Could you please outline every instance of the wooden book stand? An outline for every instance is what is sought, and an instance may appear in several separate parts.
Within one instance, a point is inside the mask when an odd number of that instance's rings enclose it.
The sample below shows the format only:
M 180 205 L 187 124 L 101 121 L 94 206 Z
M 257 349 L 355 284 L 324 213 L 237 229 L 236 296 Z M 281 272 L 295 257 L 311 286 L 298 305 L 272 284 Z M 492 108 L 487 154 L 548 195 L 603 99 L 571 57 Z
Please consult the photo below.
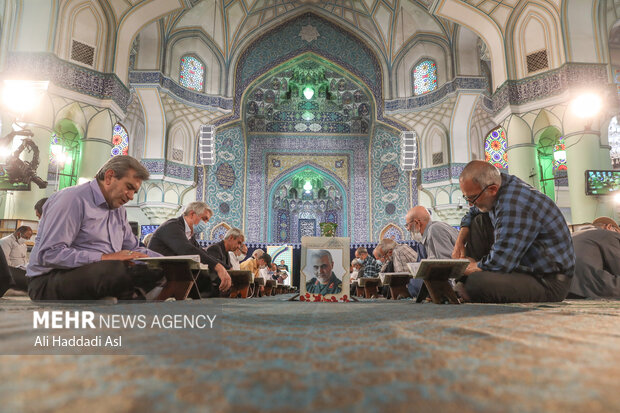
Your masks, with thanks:
M 241 298 L 247 298 L 251 280 L 252 280 L 252 275 L 251 271 L 243 271 L 231 270 L 233 271 L 228 271 L 230 276 L 231 276 L 232 284 L 229 297 L 234 298 L 240 297 Z
M 196 284 L 197 277 L 200 271 L 197 271 L 195 275 L 192 271 L 188 262 L 178 261 L 162 262 L 157 263 L 163 271 L 167 281 L 156 300 L 163 301 L 173 296 L 177 301 L 186 299 L 192 293 L 192 298 L 201 299 L 200 293 Z

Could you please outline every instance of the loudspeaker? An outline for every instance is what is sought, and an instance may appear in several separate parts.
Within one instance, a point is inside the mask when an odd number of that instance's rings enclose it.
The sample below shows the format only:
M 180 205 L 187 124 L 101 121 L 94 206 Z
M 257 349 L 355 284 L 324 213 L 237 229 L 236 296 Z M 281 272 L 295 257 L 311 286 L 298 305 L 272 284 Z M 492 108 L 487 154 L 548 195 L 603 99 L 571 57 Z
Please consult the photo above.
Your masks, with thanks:
M 214 165 L 215 161 L 215 127 L 212 125 L 201 125 L 200 131 L 200 135 L 198 148 L 199 154 L 199 160 L 200 164 L 205 165 Z
M 410 171 L 417 169 L 417 149 L 416 136 L 415 132 L 411 131 L 402 131 L 401 134 L 401 167 L 403 170 Z

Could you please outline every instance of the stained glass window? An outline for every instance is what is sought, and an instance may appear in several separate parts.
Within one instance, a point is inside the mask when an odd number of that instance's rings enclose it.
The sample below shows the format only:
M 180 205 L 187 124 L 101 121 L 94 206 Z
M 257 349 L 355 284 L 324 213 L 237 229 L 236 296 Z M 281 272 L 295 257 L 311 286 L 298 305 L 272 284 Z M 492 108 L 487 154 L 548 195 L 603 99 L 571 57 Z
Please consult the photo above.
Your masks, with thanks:
M 554 154 L 553 171 L 567 171 L 566 154 L 566 150 L 564 138 L 560 137 L 558 141 L 554 147 Z
M 504 169 L 508 168 L 508 162 L 506 150 L 507 146 L 506 134 L 503 128 L 499 127 L 490 132 L 485 141 L 485 160 L 500 169 Z
M 128 155 L 128 135 L 126 129 L 118 122 L 114 127 L 112 141 L 113 145 L 114 145 L 111 151 L 111 157 L 119 155 Z
M 420 95 L 435 90 L 437 87 L 437 71 L 436 64 L 431 60 L 425 60 L 416 65 L 412 73 L 413 80 L 412 81 L 414 89 L 414 95 Z
M 204 83 L 205 65 L 199 60 L 192 56 L 186 55 L 181 58 L 180 67 L 180 74 L 179 83 L 186 88 L 202 92 L 204 89 Z
M 609 145 L 611 146 L 610 155 L 612 161 L 612 165 L 614 169 L 620 169 L 620 124 L 618 124 L 617 117 L 613 117 L 611 120 L 608 131 L 608 137 Z

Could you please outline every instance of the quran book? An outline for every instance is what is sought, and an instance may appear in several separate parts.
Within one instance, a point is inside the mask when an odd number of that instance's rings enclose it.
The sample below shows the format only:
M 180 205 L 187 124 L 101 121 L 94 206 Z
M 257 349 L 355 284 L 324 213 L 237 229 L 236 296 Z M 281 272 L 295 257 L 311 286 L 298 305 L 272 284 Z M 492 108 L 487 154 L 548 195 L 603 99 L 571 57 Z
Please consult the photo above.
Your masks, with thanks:
M 409 263 L 407 264 L 411 273 L 415 278 L 426 279 L 444 279 L 457 278 L 462 276 L 470 261 L 466 259 L 424 259 L 417 263 Z

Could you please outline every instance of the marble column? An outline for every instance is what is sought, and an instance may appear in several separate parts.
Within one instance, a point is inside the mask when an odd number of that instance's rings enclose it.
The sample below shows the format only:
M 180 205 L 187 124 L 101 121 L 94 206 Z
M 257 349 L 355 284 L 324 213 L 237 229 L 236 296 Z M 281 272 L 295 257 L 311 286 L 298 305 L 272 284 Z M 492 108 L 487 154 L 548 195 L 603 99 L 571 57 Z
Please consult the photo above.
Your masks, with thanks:
M 586 184 L 585 171 L 589 169 L 604 169 L 601 161 L 602 153 L 598 131 L 588 130 L 584 130 L 575 132 L 565 135 L 569 188 L 569 196 L 571 207 L 571 220 L 573 224 L 578 224 L 592 221 L 599 216 L 610 216 L 612 212 L 611 205 L 611 201 L 610 197 L 586 195 L 585 188 Z
M 110 159 L 112 145 L 109 139 L 105 140 L 102 138 L 88 138 L 83 140 L 82 147 L 82 158 L 78 176 L 81 179 L 92 180 L 103 164 Z

